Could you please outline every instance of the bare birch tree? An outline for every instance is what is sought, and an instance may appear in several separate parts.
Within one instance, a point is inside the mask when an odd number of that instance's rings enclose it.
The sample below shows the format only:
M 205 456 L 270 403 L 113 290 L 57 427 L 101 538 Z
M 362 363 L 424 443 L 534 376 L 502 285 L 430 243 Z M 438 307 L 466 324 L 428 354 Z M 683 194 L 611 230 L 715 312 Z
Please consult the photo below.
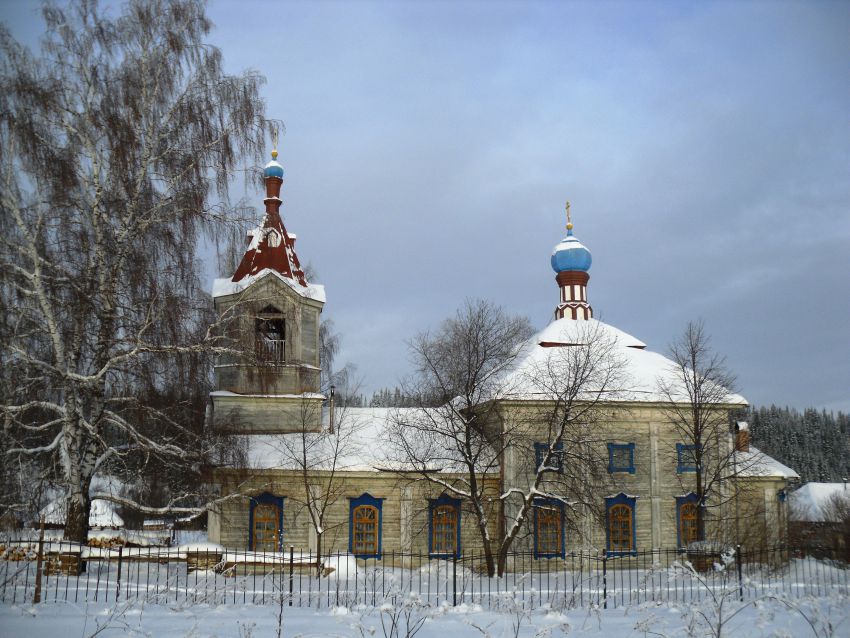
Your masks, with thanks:
M 544 348 L 528 341 L 532 331 L 526 318 L 509 316 L 499 308 L 485 301 L 467 301 L 454 318 L 446 320 L 436 334 L 423 333 L 410 342 L 417 373 L 409 394 L 419 393 L 421 409 L 400 411 L 389 438 L 393 454 L 408 470 L 404 475 L 436 485 L 448 495 L 461 500 L 472 515 L 480 536 L 489 575 L 504 573 L 510 548 L 522 532 L 539 499 L 552 499 L 572 507 L 596 507 L 590 487 L 604 469 L 593 424 L 599 419 L 598 408 L 618 387 L 620 365 L 611 342 L 591 330 L 577 343 L 560 348 Z M 533 443 L 542 444 L 539 462 L 511 464 L 507 460 L 510 451 L 534 449 Z M 487 489 L 487 476 L 494 474 L 502 479 L 500 494 Z M 526 406 L 505 408 L 505 401 L 522 401 Z
M 721 490 L 721 483 L 747 468 L 736 462 L 734 448 L 730 443 L 730 404 L 735 401 L 733 390 L 737 379 L 727 368 L 725 357 L 713 351 L 703 322 L 699 320 L 688 324 L 680 337 L 669 346 L 669 356 L 673 363 L 670 376 L 658 379 L 659 391 L 666 401 L 664 410 L 681 440 L 680 446 L 675 452 L 677 465 L 686 470 L 676 473 L 683 490 L 691 489 L 691 480 L 696 498 L 698 540 L 706 540 L 706 520 L 708 507 L 719 508 L 724 497 Z M 737 481 L 732 481 L 732 487 L 737 490 Z
M 338 530 L 330 528 L 328 513 L 344 495 L 346 483 L 344 471 L 350 468 L 351 459 L 359 457 L 362 445 L 359 435 L 362 426 L 348 410 L 345 397 L 358 393 L 351 366 L 347 365 L 338 370 L 333 369 L 341 341 L 340 335 L 335 331 L 332 320 L 327 319 L 322 322 L 319 333 L 322 369 L 321 392 L 329 398 L 326 406 L 327 414 L 325 419 L 317 419 L 315 411 L 321 409 L 315 402 L 301 401 L 301 431 L 275 436 L 273 444 L 280 458 L 281 466 L 296 471 L 301 490 L 290 493 L 289 499 L 305 511 L 315 534 L 316 544 L 315 550 L 317 570 L 321 573 L 325 534 Z M 322 423 L 321 431 L 314 431 L 308 425 L 318 421 Z
M 846 534 L 850 534 L 850 494 L 845 490 L 835 492 L 829 495 L 825 502 L 821 507 L 823 520 L 843 525 Z
M 198 280 L 195 245 L 212 220 L 223 220 L 229 184 L 242 157 L 258 158 L 266 126 L 259 90 L 263 80 L 254 72 L 232 77 L 223 73 L 221 52 L 203 41 L 212 27 L 199 0 L 132 0 L 118 17 L 108 17 L 95 2 L 80 0 L 63 9 L 47 5 L 43 12 L 47 31 L 39 55 L 31 54 L 0 26 L 0 282 L 2 310 L 2 409 L 5 463 L 17 456 L 43 459 L 43 467 L 53 467 L 67 498 L 66 538 L 82 541 L 86 539 L 90 499 L 115 495 L 89 494 L 93 476 L 111 466 L 151 455 L 186 469 L 201 461 L 196 436 L 173 406 L 142 401 L 144 386 L 157 388 L 168 405 L 167 388 L 207 384 L 208 368 L 203 358 L 219 346 L 209 337 L 210 303 Z M 179 494 L 151 512 L 185 511 Z M 144 509 L 144 505 L 124 498 L 118 501 Z
M 343 497 L 346 491 L 346 470 L 350 469 L 350 460 L 358 455 L 361 445 L 358 435 L 360 425 L 345 406 L 333 408 L 333 422 L 328 421 L 319 432 L 303 429 L 298 432 L 276 436 L 273 444 L 283 467 L 295 472 L 300 489 L 291 491 L 288 498 L 305 512 L 315 535 L 315 554 L 317 570 L 321 570 L 325 546 L 324 540 L 329 533 L 333 545 L 333 535 L 343 523 L 330 524 L 328 514 Z M 302 406 L 305 422 L 311 422 L 315 417 L 307 412 L 317 409 L 315 405 L 304 402 Z

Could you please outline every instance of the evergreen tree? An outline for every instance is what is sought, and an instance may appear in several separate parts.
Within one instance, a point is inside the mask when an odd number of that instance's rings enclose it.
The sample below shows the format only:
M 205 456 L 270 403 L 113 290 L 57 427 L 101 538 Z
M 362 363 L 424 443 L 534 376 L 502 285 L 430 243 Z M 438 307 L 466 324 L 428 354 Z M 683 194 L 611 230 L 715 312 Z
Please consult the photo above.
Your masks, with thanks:
M 794 408 L 772 406 L 768 408 L 751 406 L 746 417 L 751 425 L 752 442 L 759 449 L 797 471 L 803 483 L 812 481 L 823 482 L 837 482 L 850 475 L 850 418 L 840 411 L 836 414 L 814 408 L 807 408 L 801 413 Z

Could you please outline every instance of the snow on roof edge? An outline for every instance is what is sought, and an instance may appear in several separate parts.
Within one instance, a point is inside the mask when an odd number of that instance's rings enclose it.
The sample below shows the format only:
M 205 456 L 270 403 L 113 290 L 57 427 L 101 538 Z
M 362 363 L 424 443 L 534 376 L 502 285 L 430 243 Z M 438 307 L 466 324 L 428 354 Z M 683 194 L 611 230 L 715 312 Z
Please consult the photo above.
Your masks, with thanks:
M 754 447 L 750 446 L 750 452 L 735 452 L 735 461 L 745 466 L 737 472 L 740 477 L 762 478 L 771 478 L 800 479 L 799 474 L 794 470 Z
M 250 275 L 236 282 L 228 278 L 214 278 L 211 295 L 215 298 L 237 294 L 244 292 L 248 287 L 269 275 L 274 275 L 281 281 L 285 283 L 301 296 L 322 303 L 326 303 L 326 297 L 324 285 L 318 284 L 309 284 L 305 287 L 293 280 L 269 268 L 265 268 L 254 275 Z

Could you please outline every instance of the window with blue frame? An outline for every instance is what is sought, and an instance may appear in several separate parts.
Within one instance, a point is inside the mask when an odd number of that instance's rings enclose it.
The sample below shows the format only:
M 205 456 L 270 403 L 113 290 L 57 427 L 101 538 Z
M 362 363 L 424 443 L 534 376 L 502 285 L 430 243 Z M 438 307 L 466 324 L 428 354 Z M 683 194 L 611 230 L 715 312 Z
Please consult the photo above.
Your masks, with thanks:
M 382 498 L 376 498 L 367 493 L 365 493 L 359 497 L 350 499 L 349 534 L 349 552 L 359 558 L 381 558 L 382 524 Z
M 283 539 L 283 497 L 278 497 L 266 492 L 251 498 L 249 506 L 249 551 L 267 551 L 274 552 L 281 551 Z
M 554 499 L 537 498 L 534 502 L 533 516 L 534 528 L 534 558 L 544 558 L 565 557 L 565 549 L 564 503 Z
M 620 444 L 616 443 L 607 443 L 609 460 L 608 469 L 608 473 L 622 472 L 635 473 L 634 458 L 635 443 Z
M 635 519 L 636 497 L 621 493 L 613 497 L 606 497 L 606 537 L 607 553 L 613 555 L 632 554 L 636 553 L 636 538 Z
M 692 492 L 684 496 L 676 497 L 677 535 L 678 547 L 686 547 L 691 543 L 699 540 L 698 521 L 697 511 L 698 505 L 698 498 L 696 494 Z
M 443 495 L 436 499 L 431 499 L 429 506 L 429 555 L 433 557 L 460 557 L 460 500 Z
M 700 446 L 693 444 L 688 444 L 676 443 L 677 453 L 677 473 L 693 472 L 697 472 L 697 452 Z
M 551 447 L 552 452 L 548 463 L 546 467 L 558 473 L 563 473 L 563 443 L 559 442 Z M 548 451 L 550 450 L 550 443 L 534 442 L 535 453 L 536 469 L 539 469 L 544 462 Z

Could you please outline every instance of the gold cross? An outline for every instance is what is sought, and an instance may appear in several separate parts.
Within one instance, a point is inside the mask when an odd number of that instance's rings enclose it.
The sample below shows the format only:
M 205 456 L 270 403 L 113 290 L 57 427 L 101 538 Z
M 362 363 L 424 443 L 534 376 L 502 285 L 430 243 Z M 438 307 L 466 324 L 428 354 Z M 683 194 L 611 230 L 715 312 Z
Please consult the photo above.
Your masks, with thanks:
M 278 129 L 276 125 L 273 125 L 271 132 L 271 135 L 273 144 L 273 148 L 272 155 L 273 159 L 276 159 L 278 155 L 277 147 L 278 141 Z
M 571 205 L 569 200 L 566 201 L 566 205 L 567 227 L 566 225 L 567 230 L 571 230 L 573 227 L 573 225 L 571 221 L 570 208 Z

